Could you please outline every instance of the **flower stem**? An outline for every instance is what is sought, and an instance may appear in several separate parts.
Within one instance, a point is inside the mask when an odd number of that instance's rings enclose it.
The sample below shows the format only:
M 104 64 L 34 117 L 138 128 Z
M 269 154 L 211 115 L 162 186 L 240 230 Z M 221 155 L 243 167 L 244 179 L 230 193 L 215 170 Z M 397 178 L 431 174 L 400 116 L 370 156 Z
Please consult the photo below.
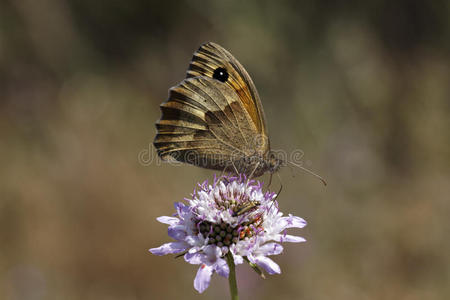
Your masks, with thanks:
M 236 276 L 234 260 L 232 255 L 230 251 L 227 254 L 227 263 L 229 267 L 229 275 L 228 277 L 229 281 L 230 295 L 232 300 L 239 300 L 236 280 Z

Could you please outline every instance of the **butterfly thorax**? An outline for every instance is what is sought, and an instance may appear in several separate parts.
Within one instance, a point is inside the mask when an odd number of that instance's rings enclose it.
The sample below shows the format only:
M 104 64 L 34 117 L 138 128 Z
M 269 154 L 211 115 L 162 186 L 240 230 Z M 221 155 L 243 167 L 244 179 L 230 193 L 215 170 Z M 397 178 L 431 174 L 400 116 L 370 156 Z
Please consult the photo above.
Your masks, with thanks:
M 256 154 L 245 157 L 238 158 L 233 161 L 234 168 L 240 173 L 246 174 L 248 176 L 252 178 L 262 176 L 265 172 L 273 173 L 277 172 L 283 164 L 283 160 L 277 157 L 273 152 L 270 151 L 263 155 Z

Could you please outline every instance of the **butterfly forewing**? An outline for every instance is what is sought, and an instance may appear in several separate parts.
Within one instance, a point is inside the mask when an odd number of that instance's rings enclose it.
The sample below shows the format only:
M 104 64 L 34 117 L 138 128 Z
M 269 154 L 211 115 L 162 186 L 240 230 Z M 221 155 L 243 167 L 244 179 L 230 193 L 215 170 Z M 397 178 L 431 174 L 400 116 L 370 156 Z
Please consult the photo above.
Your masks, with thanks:
M 242 103 L 253 122 L 258 132 L 267 136 L 267 132 L 264 114 L 259 96 L 254 84 L 249 75 L 242 65 L 226 50 L 217 44 L 210 42 L 202 45 L 194 54 L 187 72 L 187 78 L 191 77 L 204 76 L 212 78 L 216 69 L 223 68 L 229 73 L 229 78 L 225 83 L 237 93 Z

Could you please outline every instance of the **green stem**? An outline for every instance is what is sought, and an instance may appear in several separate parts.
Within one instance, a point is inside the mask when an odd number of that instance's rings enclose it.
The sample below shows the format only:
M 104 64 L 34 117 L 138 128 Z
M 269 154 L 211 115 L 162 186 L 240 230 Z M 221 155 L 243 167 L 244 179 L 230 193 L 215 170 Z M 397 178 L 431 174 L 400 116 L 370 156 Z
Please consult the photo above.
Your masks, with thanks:
M 229 281 L 230 295 L 232 300 L 239 300 L 236 280 L 236 276 L 234 260 L 232 255 L 230 251 L 227 254 L 227 263 L 229 267 L 229 278 L 228 276 Z

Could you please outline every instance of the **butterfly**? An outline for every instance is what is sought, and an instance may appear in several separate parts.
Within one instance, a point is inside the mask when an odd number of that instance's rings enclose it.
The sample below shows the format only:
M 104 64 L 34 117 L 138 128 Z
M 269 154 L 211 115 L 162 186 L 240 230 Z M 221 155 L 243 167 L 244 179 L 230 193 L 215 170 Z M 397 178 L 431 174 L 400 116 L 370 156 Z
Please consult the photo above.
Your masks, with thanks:
M 277 157 L 271 150 L 263 108 L 256 87 L 244 67 L 227 50 L 215 43 L 209 42 L 204 44 L 195 52 L 188 68 L 186 78 L 177 85 L 169 89 L 168 99 L 160 105 L 161 113 L 161 118 L 156 122 L 157 134 L 154 141 L 154 145 L 160 158 L 164 161 L 188 163 L 203 168 L 232 172 L 250 177 L 258 177 L 267 172 L 274 173 L 282 166 L 283 160 Z

